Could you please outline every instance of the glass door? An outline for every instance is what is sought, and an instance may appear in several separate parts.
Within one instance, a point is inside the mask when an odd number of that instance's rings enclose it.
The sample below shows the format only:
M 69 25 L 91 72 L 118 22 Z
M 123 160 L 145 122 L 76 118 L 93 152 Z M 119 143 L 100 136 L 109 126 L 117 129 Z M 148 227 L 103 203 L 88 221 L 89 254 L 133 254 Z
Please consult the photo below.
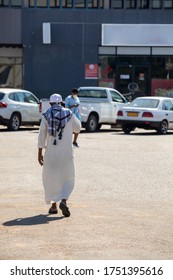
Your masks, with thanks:
M 119 66 L 117 67 L 116 80 L 116 89 L 122 93 L 123 95 L 127 95 L 129 92 L 128 86 L 132 81 L 132 68 L 128 66 Z
M 147 66 L 134 66 L 133 73 L 133 80 L 138 86 L 138 95 L 142 96 L 151 95 L 150 89 L 149 76 L 149 67 Z
M 129 97 L 131 94 L 133 99 L 138 96 L 142 96 L 151 95 L 150 91 L 149 74 L 149 66 L 138 66 L 134 65 L 124 66 L 119 65 L 117 68 L 117 73 L 116 78 L 117 76 L 116 83 L 116 87 L 123 95 Z

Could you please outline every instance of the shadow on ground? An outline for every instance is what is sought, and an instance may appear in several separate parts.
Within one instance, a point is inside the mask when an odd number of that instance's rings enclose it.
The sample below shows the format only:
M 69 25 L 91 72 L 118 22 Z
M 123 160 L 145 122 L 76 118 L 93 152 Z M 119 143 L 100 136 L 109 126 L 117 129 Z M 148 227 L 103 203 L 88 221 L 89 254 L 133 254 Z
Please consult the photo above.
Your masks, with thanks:
M 19 218 L 3 223 L 4 226 L 30 226 L 34 225 L 47 224 L 52 221 L 57 221 L 62 219 L 66 217 L 63 216 L 59 217 L 53 217 L 49 215 L 43 215 L 41 214 L 36 216 L 24 218 Z
M 149 130 L 151 131 L 146 131 L 145 129 L 144 133 L 141 129 L 140 131 L 134 131 L 128 134 L 125 134 L 123 131 L 119 131 L 118 135 L 117 133 L 112 133 L 120 136 L 123 134 L 125 135 L 123 136 L 129 136 L 130 134 L 131 138 L 133 136 L 152 136 L 163 137 L 173 135 L 173 132 L 168 132 L 165 134 L 158 134 L 157 132 L 153 131 Z

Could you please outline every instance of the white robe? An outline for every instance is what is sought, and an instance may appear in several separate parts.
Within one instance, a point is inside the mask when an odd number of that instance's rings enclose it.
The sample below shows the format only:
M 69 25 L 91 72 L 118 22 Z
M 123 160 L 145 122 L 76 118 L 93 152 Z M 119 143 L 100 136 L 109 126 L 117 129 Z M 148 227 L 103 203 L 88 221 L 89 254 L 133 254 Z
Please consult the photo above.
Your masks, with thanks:
M 39 134 L 38 139 L 38 148 L 45 148 L 44 161 L 42 173 L 42 177 L 45 194 L 45 199 L 46 203 L 57 202 L 63 199 L 68 199 L 74 187 L 75 175 L 74 164 L 73 151 L 73 147 L 72 142 L 73 132 L 79 133 L 81 128 L 81 124 L 79 120 L 73 114 L 71 118 L 66 125 L 64 129 L 62 139 L 60 140 L 56 138 L 57 144 L 53 145 L 55 137 L 51 136 L 47 133 L 48 129 L 48 124 L 45 118 L 43 116 L 40 126 Z

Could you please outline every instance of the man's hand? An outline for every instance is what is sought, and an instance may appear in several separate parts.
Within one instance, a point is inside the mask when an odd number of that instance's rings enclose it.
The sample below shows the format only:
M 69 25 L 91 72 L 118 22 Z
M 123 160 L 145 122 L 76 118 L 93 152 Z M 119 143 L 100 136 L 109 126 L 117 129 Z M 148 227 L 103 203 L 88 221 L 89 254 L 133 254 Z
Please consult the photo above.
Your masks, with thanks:
M 69 109 L 74 108 L 79 106 L 79 104 L 73 104 L 75 105 L 69 106 Z
M 42 152 L 42 148 L 39 148 L 38 151 L 38 161 L 41 166 L 42 166 L 44 162 Z

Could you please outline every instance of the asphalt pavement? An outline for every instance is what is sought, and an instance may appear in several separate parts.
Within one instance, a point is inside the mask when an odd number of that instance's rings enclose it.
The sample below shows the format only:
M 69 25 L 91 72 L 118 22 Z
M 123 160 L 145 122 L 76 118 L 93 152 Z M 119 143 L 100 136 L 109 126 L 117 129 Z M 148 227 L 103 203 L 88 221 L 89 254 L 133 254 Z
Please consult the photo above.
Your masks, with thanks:
M 0 126 L 0 141 L 1 145 L 0 160 L 0 217 L 1 221 L 0 228 L 0 260 L 7 260 L 63 260 L 111 260 L 152 260 L 173 260 L 173 221 L 172 217 L 173 209 L 173 132 L 163 136 L 151 131 L 137 130 L 129 135 L 125 135 L 121 130 L 112 130 L 105 126 L 99 133 L 86 133 L 83 129 L 79 136 L 80 148 L 75 148 L 74 153 L 76 172 L 76 179 L 75 188 L 69 200 L 69 205 L 71 212 L 70 218 L 64 218 L 60 209 L 57 215 L 47 215 L 49 205 L 45 205 L 41 176 L 41 168 L 37 161 L 37 146 L 38 128 L 22 128 L 17 132 L 10 132 Z

